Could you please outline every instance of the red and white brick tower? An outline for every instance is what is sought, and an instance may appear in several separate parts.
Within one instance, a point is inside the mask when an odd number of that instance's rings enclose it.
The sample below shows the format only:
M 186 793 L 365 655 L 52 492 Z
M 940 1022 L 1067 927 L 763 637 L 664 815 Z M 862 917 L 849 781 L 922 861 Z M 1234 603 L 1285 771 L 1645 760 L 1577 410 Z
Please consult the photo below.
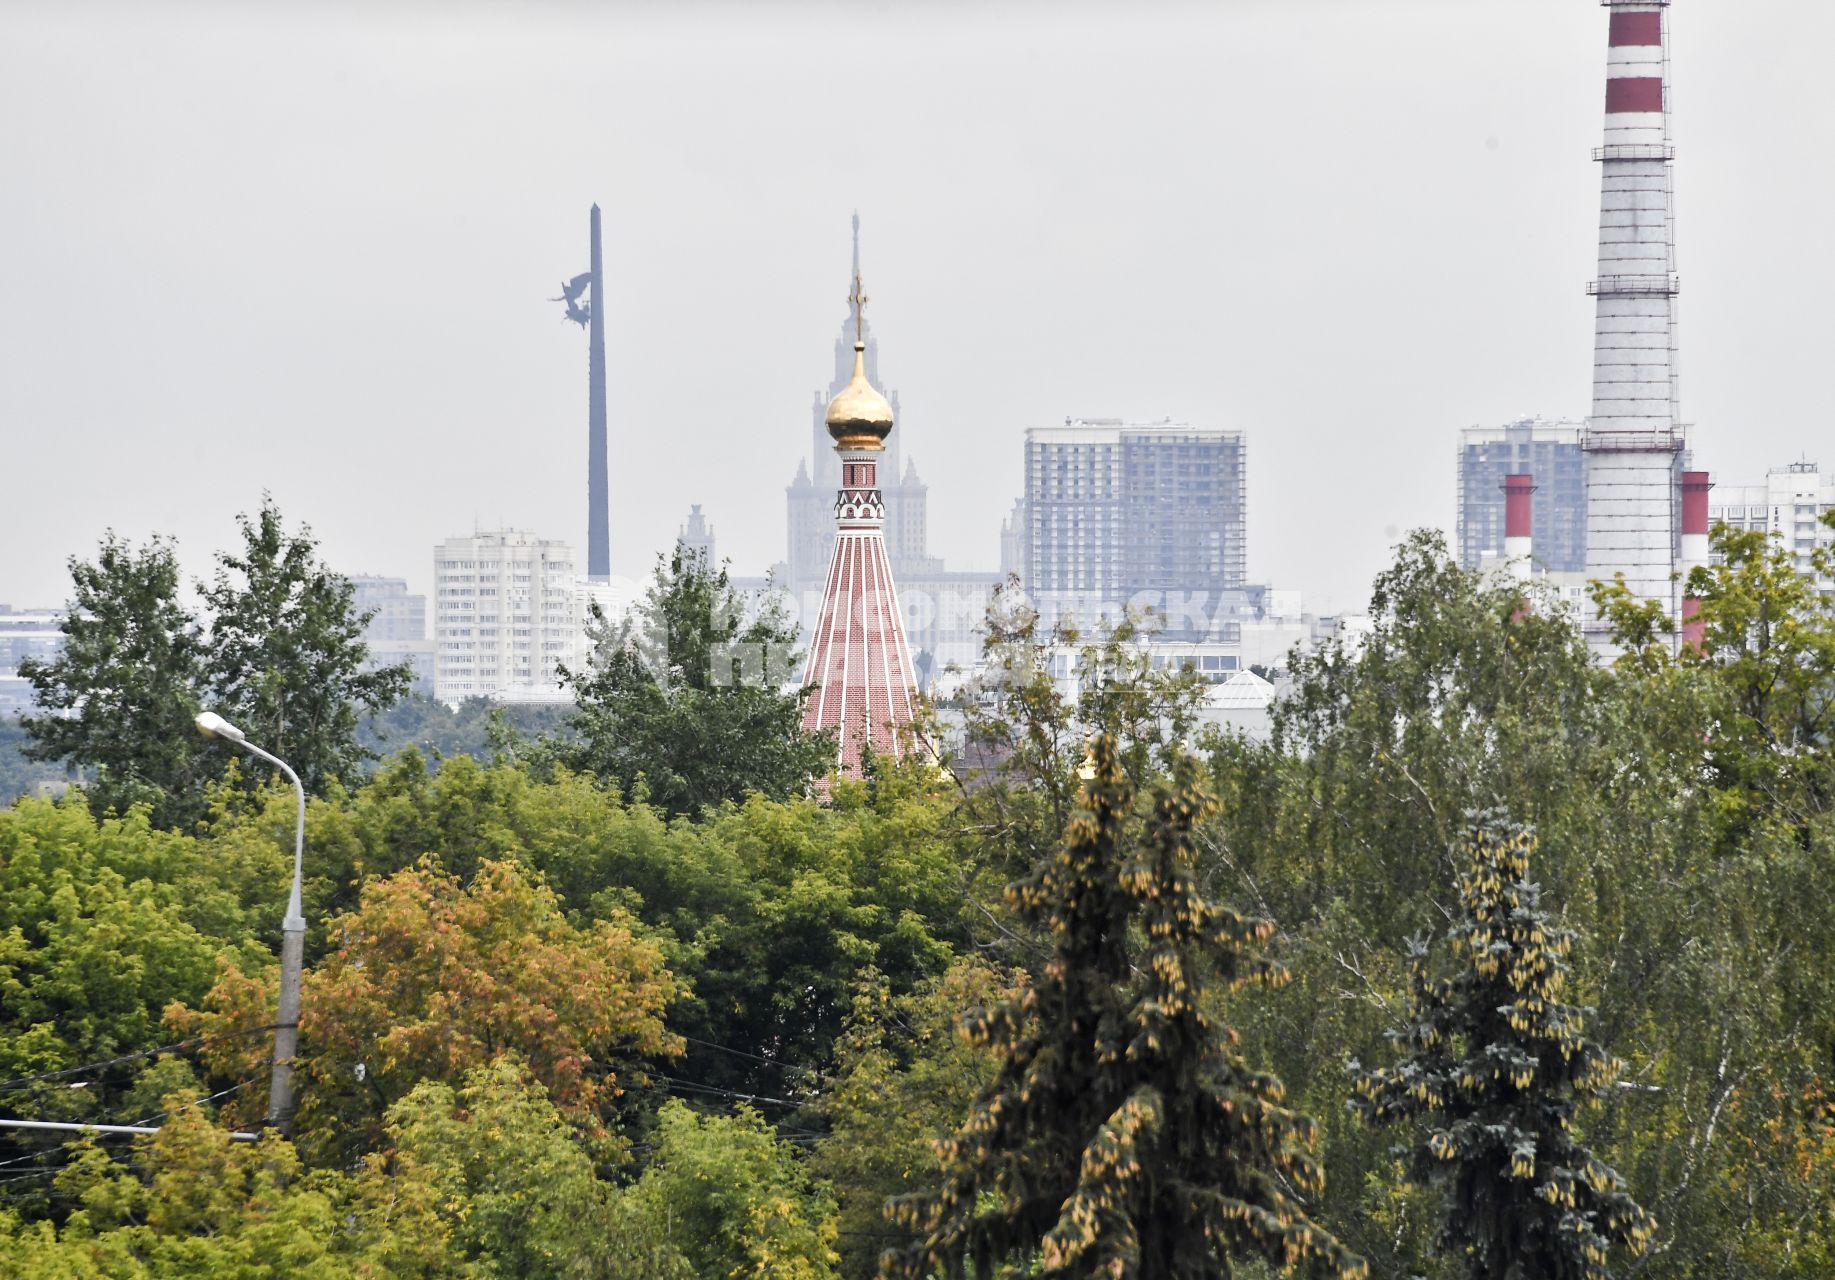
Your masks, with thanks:
M 1681 529 L 1680 552 L 1677 568 L 1683 593 L 1681 616 L 1681 634 L 1684 647 L 1700 650 L 1705 637 L 1705 623 L 1696 620 L 1702 601 L 1687 594 L 1687 579 L 1694 568 L 1708 566 L 1710 559 L 1709 491 L 1713 487 L 1709 473 L 1701 471 L 1681 472 Z
M 1508 576 L 1512 581 L 1521 582 L 1528 580 L 1532 575 L 1533 533 L 1533 494 L 1536 488 L 1533 477 L 1528 474 L 1512 474 L 1505 477 L 1506 510 L 1504 554 Z
M 1603 168 L 1597 279 L 1587 287 L 1597 298 L 1593 406 L 1587 429 L 1587 577 L 1608 580 L 1620 572 L 1637 598 L 1661 601 L 1673 620 L 1678 614 L 1678 587 L 1671 577 L 1677 562 L 1677 468 L 1685 441 L 1677 416 L 1675 276 L 1667 89 L 1666 0 L 1602 0 L 1610 12 L 1604 143 L 1594 154 Z
M 898 754 L 898 729 L 913 719 L 914 672 L 884 539 L 885 505 L 879 483 L 878 464 L 895 422 L 891 406 L 866 377 L 863 309 L 866 299 L 857 273 L 851 297 L 857 327 L 852 379 L 830 402 L 824 420 L 840 460 L 841 484 L 835 504 L 837 535 L 826 580 L 822 609 L 809 652 L 804 684 L 818 686 L 806 706 L 804 728 L 838 731 L 840 768 L 857 774 L 865 744 L 882 756 Z

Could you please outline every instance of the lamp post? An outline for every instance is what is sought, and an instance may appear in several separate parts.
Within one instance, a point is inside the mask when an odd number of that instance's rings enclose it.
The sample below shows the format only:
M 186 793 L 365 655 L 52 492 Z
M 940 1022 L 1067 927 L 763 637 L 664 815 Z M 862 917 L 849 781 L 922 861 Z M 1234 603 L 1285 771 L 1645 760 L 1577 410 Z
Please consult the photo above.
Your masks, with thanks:
M 297 1047 L 305 923 L 302 904 L 303 845 L 306 801 L 303 785 L 294 770 L 285 762 L 246 739 L 244 732 L 212 711 L 197 715 L 196 726 L 204 736 L 221 738 L 276 766 L 294 785 L 298 798 L 294 863 L 287 912 L 284 920 L 279 999 L 267 1119 L 267 1125 L 285 1133 L 289 1132 L 292 1112 L 291 1074 Z

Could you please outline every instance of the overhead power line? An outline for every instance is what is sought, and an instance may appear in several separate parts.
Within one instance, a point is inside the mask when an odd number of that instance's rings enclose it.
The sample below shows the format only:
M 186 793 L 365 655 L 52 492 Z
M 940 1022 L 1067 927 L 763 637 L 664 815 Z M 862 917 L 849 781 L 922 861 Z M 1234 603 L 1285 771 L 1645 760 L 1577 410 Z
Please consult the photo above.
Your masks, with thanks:
M 160 1132 L 159 1127 L 27 1120 L 7 1118 L 0 1118 L 0 1129 L 19 1129 L 58 1132 L 142 1135 L 153 1135 Z M 257 1141 L 261 1135 L 249 1132 L 231 1131 L 228 1136 L 237 1141 Z
M 81 1065 L 0 1082 L 0 1093 L 16 1091 L 37 1084 L 103 1069 L 120 1064 L 217 1041 L 275 1031 L 275 1025 L 266 1026 L 191 1038 L 177 1042 Z

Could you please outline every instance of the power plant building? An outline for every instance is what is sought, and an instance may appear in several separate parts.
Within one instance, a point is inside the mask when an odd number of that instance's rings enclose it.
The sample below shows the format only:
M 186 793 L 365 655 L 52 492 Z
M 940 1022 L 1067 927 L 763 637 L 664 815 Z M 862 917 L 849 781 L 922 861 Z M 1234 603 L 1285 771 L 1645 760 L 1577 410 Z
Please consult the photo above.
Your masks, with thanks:
M 1602 173 L 1596 273 L 1585 292 L 1596 301 L 1591 411 L 1584 423 L 1535 419 L 1462 432 L 1459 449 L 1457 535 L 1460 560 L 1467 568 L 1506 564 L 1511 572 L 1568 575 L 1575 584 L 1621 578 L 1637 598 L 1659 604 L 1686 644 L 1699 640 L 1694 601 L 1683 598 L 1687 571 L 1706 560 L 1709 476 L 1686 470 L 1690 439 L 1678 411 L 1676 298 L 1681 285 L 1675 268 L 1666 17 L 1669 0 L 1602 0 L 1609 16 L 1603 142 L 1591 155 Z M 1590 648 L 1603 655 L 1613 650 L 1609 626 L 1579 608 Z

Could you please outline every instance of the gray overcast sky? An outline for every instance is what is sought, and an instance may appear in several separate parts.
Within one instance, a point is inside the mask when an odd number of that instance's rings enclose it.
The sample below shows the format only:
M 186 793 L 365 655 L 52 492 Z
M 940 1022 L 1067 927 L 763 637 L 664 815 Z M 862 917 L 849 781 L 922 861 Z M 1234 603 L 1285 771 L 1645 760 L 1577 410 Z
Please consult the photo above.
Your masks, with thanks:
M 740 573 L 783 556 L 784 503 L 845 306 L 849 214 L 858 207 L 883 373 L 902 395 L 904 447 L 931 485 L 931 542 L 956 568 L 995 566 L 999 523 L 1019 489 L 1022 429 L 1075 414 L 1181 419 L 1250 433 L 1250 574 L 1306 591 L 1310 605 L 1356 606 L 1400 530 L 1451 522 L 1455 429 L 1529 412 L 1581 416 L 1588 410 L 1594 241 L 1607 20 L 1594 0 L 1217 0 L 1204 4 L 151 4 L 11 3 L 0 18 L 0 601 L 55 604 L 66 596 L 65 556 L 91 553 L 103 531 L 173 534 L 197 570 L 264 490 L 314 528 L 339 570 L 403 575 L 424 592 L 436 539 L 506 522 L 584 544 L 585 343 L 546 298 L 586 263 L 586 206 L 601 202 L 606 228 L 614 569 L 639 574 L 699 501 Z M 1825 374 L 1835 328 L 1827 234 L 1835 112 L 1822 61 L 1835 36 L 1828 0 L 1683 0 L 1671 9 L 1682 307 L 1682 389 L 1700 463 L 1732 482 L 1805 454 L 1833 466 Z

